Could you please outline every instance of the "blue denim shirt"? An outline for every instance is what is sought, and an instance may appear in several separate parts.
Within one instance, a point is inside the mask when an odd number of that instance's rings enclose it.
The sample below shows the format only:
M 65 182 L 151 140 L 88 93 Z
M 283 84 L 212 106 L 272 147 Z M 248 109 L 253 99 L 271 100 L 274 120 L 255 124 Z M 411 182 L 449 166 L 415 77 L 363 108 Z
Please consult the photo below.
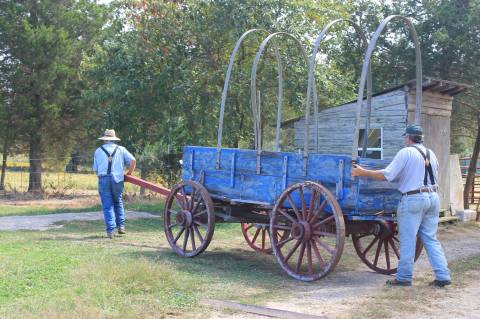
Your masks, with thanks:
M 111 174 L 113 178 L 116 183 L 122 182 L 124 179 L 124 170 L 126 165 L 129 166 L 134 157 L 125 147 L 119 146 L 112 160 Z M 108 167 L 108 157 L 100 147 L 95 150 L 94 156 L 93 169 L 99 177 L 107 175 Z M 111 141 L 107 143 L 102 145 L 108 153 L 112 154 L 114 150 L 117 145 Z

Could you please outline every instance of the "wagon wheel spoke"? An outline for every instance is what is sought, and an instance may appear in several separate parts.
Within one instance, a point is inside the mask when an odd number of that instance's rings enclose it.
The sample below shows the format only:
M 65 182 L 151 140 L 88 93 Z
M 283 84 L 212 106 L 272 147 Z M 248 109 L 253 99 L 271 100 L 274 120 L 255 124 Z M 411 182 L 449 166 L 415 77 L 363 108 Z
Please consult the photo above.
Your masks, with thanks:
M 292 217 L 286 212 L 281 209 L 278 209 L 278 212 L 288 219 L 290 221 L 293 223 L 295 223 L 296 222 L 294 218 Z
M 309 240 L 306 244 L 307 246 L 307 266 L 309 275 L 313 275 L 313 271 L 312 256 L 312 248 Z
M 204 241 L 203 237 L 200 232 L 197 225 L 195 224 L 193 224 L 193 228 L 195 232 L 196 233 L 198 238 L 199 238 L 200 242 L 203 242 Z
M 382 245 L 382 241 L 380 240 L 379 239 L 376 252 L 375 256 L 374 265 L 377 266 L 380 253 Z
M 301 269 L 304 254 L 306 246 L 306 244 L 304 243 L 301 244 L 300 252 L 298 257 L 295 271 L 298 273 L 300 272 L 300 267 Z
M 331 237 L 336 237 L 336 235 L 337 234 L 328 232 L 320 231 L 314 231 L 313 234 L 318 236 Z
M 266 233 L 266 229 L 264 228 L 262 228 L 262 249 L 265 249 L 265 245 Z
M 335 217 L 335 216 L 331 215 L 333 216 L 330 216 L 321 221 L 316 223 L 312 225 L 312 228 L 317 228 L 322 225 L 328 223 L 332 221 L 334 221 Z
M 187 209 L 189 206 L 188 201 L 185 190 L 184 191 L 184 186 L 181 186 L 180 190 L 179 188 L 179 192 L 181 193 L 181 196 L 183 204 L 182 208 L 185 209 Z
M 313 215 L 314 209 L 315 211 L 315 206 L 317 195 L 317 193 L 315 189 L 313 189 L 312 192 L 310 200 L 309 209 L 305 218 L 306 220 L 310 221 L 310 215 Z
M 291 226 L 283 225 L 275 225 L 275 229 L 287 230 L 291 231 L 292 227 Z
M 261 230 L 262 229 L 258 228 L 257 229 L 252 239 L 252 243 L 255 243 L 258 236 Z
M 362 253 L 365 256 L 367 253 L 376 242 L 378 241 L 379 237 L 377 237 L 375 236 L 371 243 L 370 243 Z
M 284 245 L 295 238 L 291 237 L 287 237 L 289 238 L 284 239 L 277 243 L 277 246 L 280 248 Z
M 196 225 L 200 226 L 206 230 L 208 230 L 208 226 L 207 225 L 196 220 L 195 220 L 192 222 Z
M 325 199 L 320 205 L 318 209 L 314 211 L 316 212 L 310 217 L 309 222 L 312 223 L 323 210 L 325 207 L 327 203 L 327 199 Z
M 176 243 L 185 230 L 185 227 L 182 227 L 182 228 L 179 232 L 175 238 L 173 242 Z
M 292 256 L 299 246 L 300 246 L 301 242 L 302 241 L 297 240 L 297 242 L 294 246 L 289 252 L 285 258 L 285 262 L 289 262 L 288 261 Z
M 192 213 L 193 211 L 193 207 L 195 202 L 196 190 L 197 189 L 193 188 L 191 193 L 190 196 L 190 201 L 188 207 L 190 208 L 188 208 Z
M 190 231 L 189 228 L 186 228 L 185 236 L 184 237 L 183 246 L 182 248 L 185 253 L 186 249 L 186 248 L 188 241 Z
M 207 213 L 208 212 L 205 208 L 205 210 L 203 210 L 200 212 L 193 215 L 193 218 L 196 218 Z
M 358 237 L 356 238 L 360 239 L 370 235 L 372 234 L 366 233 L 366 234 L 358 235 Z
M 180 200 L 180 197 L 182 197 L 177 195 L 174 197 L 177 204 L 181 209 L 185 209 L 184 208 L 183 200 Z
M 168 226 L 168 229 L 172 229 L 172 228 L 177 226 L 181 224 L 175 223 L 173 224 Z
M 304 195 L 304 191 L 302 186 L 301 188 L 299 188 L 301 204 L 302 212 L 302 220 L 307 220 L 307 209 L 305 200 Z
M 325 268 L 326 265 L 324 259 L 323 259 L 317 246 L 316 245 L 315 241 L 311 241 L 312 247 L 317 258 L 321 267 L 324 268 Z
M 389 254 L 388 241 L 386 240 L 384 240 L 384 244 L 385 256 L 387 266 L 387 270 L 390 270 L 390 258 Z
M 302 218 L 301 214 L 298 210 L 295 203 L 290 194 L 287 194 L 287 196 L 288 200 L 294 211 L 297 218 L 297 220 L 302 220 Z M 295 222 L 294 220 L 293 222 Z
M 325 249 L 325 250 L 331 254 L 334 254 L 335 250 L 327 244 L 321 241 L 318 237 L 314 237 L 314 241 L 319 245 Z
M 398 259 L 400 259 L 400 255 L 398 249 L 395 244 L 391 238 L 389 238 L 389 242 L 394 252 Z
M 189 232 L 191 236 L 190 235 L 191 240 L 192 250 L 196 250 L 195 239 L 193 228 L 193 225 L 190 230 L 189 228 Z
M 254 226 L 256 225 L 252 223 L 248 225 L 245 229 L 245 230 L 249 230 L 250 229 Z
M 171 214 L 179 215 L 177 214 L 180 214 L 176 211 L 172 209 L 170 209 L 167 211 Z
M 194 200 L 194 204 L 192 209 L 191 212 L 193 213 L 197 210 L 201 203 L 204 203 L 204 201 L 202 197 L 200 196 L 201 197 L 197 200 Z M 192 200 L 193 202 L 193 199 Z

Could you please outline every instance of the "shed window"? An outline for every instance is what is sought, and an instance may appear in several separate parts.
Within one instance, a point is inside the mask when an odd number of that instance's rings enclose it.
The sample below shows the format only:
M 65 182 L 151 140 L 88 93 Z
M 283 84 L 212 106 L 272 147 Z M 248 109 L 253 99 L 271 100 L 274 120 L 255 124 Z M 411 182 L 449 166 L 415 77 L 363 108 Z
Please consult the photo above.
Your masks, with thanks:
M 375 128 L 373 129 L 369 129 L 367 144 L 367 151 L 366 158 L 383 159 L 383 128 Z M 359 129 L 359 140 L 358 155 L 361 156 L 362 154 L 364 134 L 365 134 L 365 129 Z

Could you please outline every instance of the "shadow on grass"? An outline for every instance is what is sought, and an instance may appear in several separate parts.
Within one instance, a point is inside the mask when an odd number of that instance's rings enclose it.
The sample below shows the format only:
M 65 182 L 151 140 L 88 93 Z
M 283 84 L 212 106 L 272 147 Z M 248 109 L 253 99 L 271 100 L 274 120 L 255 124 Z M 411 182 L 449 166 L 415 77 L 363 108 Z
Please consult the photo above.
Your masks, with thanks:
M 207 251 L 196 257 L 192 258 L 185 258 L 178 255 L 169 249 L 160 249 L 156 251 L 145 251 L 127 252 L 126 256 L 130 257 L 135 260 L 139 258 L 145 258 L 155 262 L 161 261 L 169 264 L 173 264 L 176 270 L 181 272 L 198 276 L 200 274 L 212 282 L 218 282 L 227 281 L 231 283 L 247 283 L 251 287 L 260 287 L 270 289 L 277 287 L 289 286 L 308 285 L 289 277 L 278 265 L 274 256 L 241 249 L 231 250 L 218 249 Z

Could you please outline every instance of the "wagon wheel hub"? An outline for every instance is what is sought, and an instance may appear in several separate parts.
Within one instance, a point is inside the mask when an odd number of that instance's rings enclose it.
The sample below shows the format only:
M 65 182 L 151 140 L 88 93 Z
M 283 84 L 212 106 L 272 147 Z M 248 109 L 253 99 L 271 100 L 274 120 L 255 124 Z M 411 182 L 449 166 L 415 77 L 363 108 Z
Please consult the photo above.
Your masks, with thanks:
M 385 222 L 383 223 L 376 223 L 375 227 L 378 229 L 375 233 L 380 235 L 381 238 L 385 240 L 387 240 L 395 235 L 396 229 L 395 223 L 391 222 Z
M 192 225 L 193 219 L 192 213 L 190 211 L 182 210 L 176 217 L 176 223 L 185 227 L 189 227 Z
M 306 221 L 301 221 L 292 225 L 292 237 L 297 240 L 307 241 L 311 239 L 312 235 L 312 228 L 310 224 Z

